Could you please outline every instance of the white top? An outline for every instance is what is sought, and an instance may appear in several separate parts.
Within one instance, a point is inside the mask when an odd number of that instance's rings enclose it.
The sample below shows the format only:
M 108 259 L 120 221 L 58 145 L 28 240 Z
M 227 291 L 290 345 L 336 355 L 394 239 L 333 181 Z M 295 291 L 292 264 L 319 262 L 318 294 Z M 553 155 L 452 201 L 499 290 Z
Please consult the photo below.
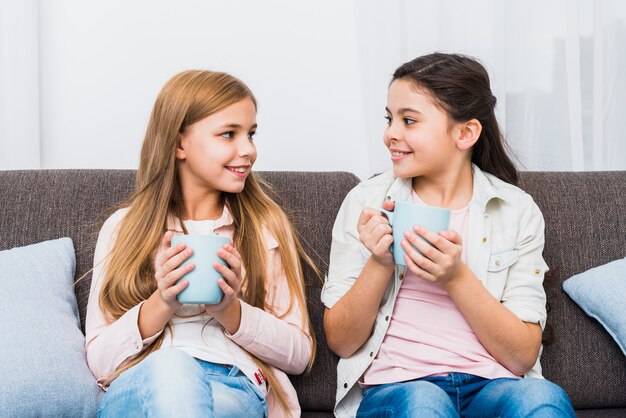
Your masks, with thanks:
M 241 310 L 241 320 L 239 330 L 234 334 L 229 334 L 215 321 L 208 321 L 211 317 L 205 313 L 189 318 L 182 317 L 202 311 L 200 305 L 183 305 L 172 318 L 173 336 L 167 331 L 162 345 L 179 348 L 196 358 L 216 363 L 236 365 L 263 394 L 267 389 L 264 380 L 255 378 L 259 368 L 251 359 L 250 354 L 265 362 L 272 370 L 286 396 L 288 411 L 282 413 L 270 390 L 266 397 L 270 417 L 281 416 L 298 417 L 300 413 L 297 395 L 286 373 L 299 374 L 306 370 L 312 350 L 312 341 L 308 334 L 308 324 L 302 321 L 301 308 L 297 300 L 291 300 L 286 276 L 276 240 L 264 229 L 264 241 L 268 254 L 268 276 L 266 303 L 271 312 L 250 305 L 240 300 Z M 138 316 L 143 301 L 110 324 L 99 307 L 99 297 L 105 273 L 106 259 L 116 240 L 118 227 L 128 209 L 120 209 L 108 218 L 101 229 L 95 249 L 93 274 L 86 318 L 86 350 L 88 366 L 100 384 L 116 370 L 157 338 L 159 333 L 142 341 L 138 325 Z M 186 221 L 185 225 L 191 233 L 215 233 L 232 239 L 234 231 L 233 220 L 226 206 L 222 217 L 214 221 Z M 171 219 L 168 228 L 182 233 L 182 227 Z M 292 310 L 285 313 L 290 305 Z

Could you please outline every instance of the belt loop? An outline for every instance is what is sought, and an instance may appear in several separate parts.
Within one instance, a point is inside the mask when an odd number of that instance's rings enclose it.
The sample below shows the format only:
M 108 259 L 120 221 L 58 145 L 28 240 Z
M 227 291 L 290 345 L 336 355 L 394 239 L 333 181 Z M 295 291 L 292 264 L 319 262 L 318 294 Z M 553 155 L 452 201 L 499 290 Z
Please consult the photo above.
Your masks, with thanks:
M 228 373 L 228 377 L 230 377 L 237 376 L 240 371 L 240 370 L 237 366 L 233 365 L 230 369 Z

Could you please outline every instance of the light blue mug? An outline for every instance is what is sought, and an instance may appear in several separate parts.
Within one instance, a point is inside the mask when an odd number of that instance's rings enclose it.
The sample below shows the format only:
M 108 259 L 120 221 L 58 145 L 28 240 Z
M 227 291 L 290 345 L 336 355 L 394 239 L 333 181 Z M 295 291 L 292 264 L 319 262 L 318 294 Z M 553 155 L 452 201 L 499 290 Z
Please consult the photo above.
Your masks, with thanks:
M 449 225 L 451 211 L 449 209 L 408 202 L 395 202 L 394 212 L 382 209 L 381 210 L 387 217 L 392 228 L 393 243 L 391 247 L 395 263 L 401 265 L 406 265 L 404 258 L 405 252 L 400 243 L 405 239 L 404 235 L 405 231 L 409 231 L 413 232 L 414 225 L 419 225 L 435 233 L 439 233 L 447 229 Z
M 216 304 L 220 302 L 223 296 L 223 292 L 217 282 L 221 275 L 213 266 L 214 261 L 227 266 L 227 263 L 217 255 L 218 249 L 231 242 L 229 238 L 216 235 L 209 235 L 193 234 L 191 235 L 177 235 L 173 236 L 171 241 L 173 246 L 181 242 L 193 250 L 193 254 L 181 264 L 181 266 L 191 262 L 195 263 L 195 268 L 183 276 L 179 281 L 184 278 L 189 282 L 187 287 L 179 293 L 177 297 L 179 302 L 185 304 Z

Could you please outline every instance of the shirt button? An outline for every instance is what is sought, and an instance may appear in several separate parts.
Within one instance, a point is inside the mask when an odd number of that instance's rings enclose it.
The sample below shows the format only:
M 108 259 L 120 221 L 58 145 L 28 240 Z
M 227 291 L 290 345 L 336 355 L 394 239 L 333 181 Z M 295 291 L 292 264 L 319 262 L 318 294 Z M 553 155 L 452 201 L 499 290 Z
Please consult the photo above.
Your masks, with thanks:
M 346 388 L 348 388 L 348 384 L 346 383 L 344 383 L 343 387 Z
M 401 275 L 400 273 L 399 279 L 402 280 L 404 279 L 404 273 L 402 273 Z
M 487 241 L 487 237 L 483 237 L 482 240 L 483 243 L 486 243 Z
M 390 317 L 388 316 L 386 316 L 385 319 L 385 321 L 389 321 Z
M 374 354 L 373 351 L 369 353 L 370 357 L 373 357 Z
M 501 263 L 500 260 L 496 260 L 495 263 L 496 266 L 500 266 Z
M 540 275 L 541 271 L 540 269 L 537 269 L 534 271 L 535 275 Z

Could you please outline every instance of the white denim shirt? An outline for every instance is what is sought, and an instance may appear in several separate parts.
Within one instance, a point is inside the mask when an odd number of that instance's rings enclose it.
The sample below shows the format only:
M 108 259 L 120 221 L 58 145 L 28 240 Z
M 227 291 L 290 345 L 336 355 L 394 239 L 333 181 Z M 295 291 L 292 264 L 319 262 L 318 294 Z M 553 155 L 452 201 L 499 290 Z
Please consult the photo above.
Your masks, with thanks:
M 469 227 L 467 241 L 463 243 L 467 252 L 467 264 L 492 295 L 524 322 L 540 324 L 544 329 L 546 318 L 546 299 L 543 283 L 544 274 L 548 269 L 542 255 L 544 244 L 544 221 L 541 212 L 530 196 L 519 188 L 505 182 L 473 165 L 473 195 L 469 205 Z M 370 254 L 360 241 L 357 229 L 357 220 L 364 207 L 380 208 L 386 199 L 397 201 L 411 201 L 412 179 L 397 178 L 389 171 L 361 183 L 349 192 L 340 209 L 333 228 L 329 272 L 326 278 L 321 298 L 326 307 L 330 308 L 344 296 L 359 276 Z M 337 387 L 335 411 L 336 417 L 354 417 L 362 398 L 362 390 L 357 382 L 376 356 L 386 333 L 406 266 L 397 266 L 382 299 L 371 335 L 361 348 L 350 357 L 339 361 L 337 373 Z M 538 358 L 533 368 L 527 373 L 525 377 L 541 377 L 541 367 Z

